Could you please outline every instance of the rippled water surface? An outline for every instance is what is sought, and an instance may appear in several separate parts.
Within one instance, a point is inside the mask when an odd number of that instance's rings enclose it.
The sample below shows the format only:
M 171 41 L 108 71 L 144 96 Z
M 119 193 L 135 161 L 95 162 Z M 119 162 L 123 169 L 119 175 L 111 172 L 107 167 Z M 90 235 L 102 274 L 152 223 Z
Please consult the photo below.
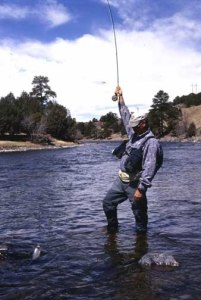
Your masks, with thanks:
M 37 300 L 50 299 L 103 299 L 118 300 L 135 299 L 139 300 L 156 299 L 201 299 L 201 265 L 200 260 L 201 238 L 201 177 L 200 173 L 201 157 L 201 144 L 191 143 L 163 143 L 165 159 L 163 168 L 157 174 L 153 182 L 153 187 L 148 191 L 149 213 L 149 229 L 147 237 L 136 237 L 134 220 L 128 201 L 119 206 L 118 214 L 120 225 L 119 231 L 115 234 L 107 234 L 105 230 L 105 217 L 102 210 L 102 200 L 118 171 L 118 161 L 111 155 L 111 151 L 118 142 L 100 142 L 98 143 L 87 143 L 74 148 L 50 150 L 4 153 L 0 153 L 0 197 L 1 201 L 0 234 L 0 244 L 8 247 L 8 251 L 0 255 L 0 300 L 32 299 Z M 168 252 L 180 263 L 179 267 L 156 266 L 144 267 L 138 264 L 138 260 L 146 253 L 161 253 Z M 42 248 L 41 256 L 35 260 L 31 260 L 34 249 L 38 243 Z

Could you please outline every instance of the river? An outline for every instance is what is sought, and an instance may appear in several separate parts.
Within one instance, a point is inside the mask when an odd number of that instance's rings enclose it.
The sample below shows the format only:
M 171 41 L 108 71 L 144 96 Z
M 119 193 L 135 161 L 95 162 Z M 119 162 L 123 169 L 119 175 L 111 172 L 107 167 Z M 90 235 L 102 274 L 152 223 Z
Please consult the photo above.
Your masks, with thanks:
M 0 153 L 0 200 L 1 206 L 0 229 L 0 244 L 7 247 L 7 251 L 0 253 L 0 300 L 74 300 L 94 299 L 127 300 L 160 300 L 164 299 L 176 300 L 201 299 L 201 265 L 200 260 L 201 238 L 201 187 L 200 183 L 201 143 L 163 143 L 164 153 L 164 164 L 154 179 L 152 188 L 147 192 L 149 211 L 149 229 L 146 237 L 136 237 L 134 220 L 128 200 L 120 205 L 118 211 L 120 227 L 116 234 L 108 234 L 105 229 L 106 222 L 102 209 L 102 200 L 118 171 L 118 160 L 110 154 L 112 150 L 119 142 L 90 142 L 73 148 Z M 178 267 L 152 265 L 148 267 L 140 265 L 138 261 L 145 253 L 164 253 L 169 252 L 179 263 Z M 41 248 L 41 254 L 36 260 L 31 259 L 34 249 L 38 244 Z

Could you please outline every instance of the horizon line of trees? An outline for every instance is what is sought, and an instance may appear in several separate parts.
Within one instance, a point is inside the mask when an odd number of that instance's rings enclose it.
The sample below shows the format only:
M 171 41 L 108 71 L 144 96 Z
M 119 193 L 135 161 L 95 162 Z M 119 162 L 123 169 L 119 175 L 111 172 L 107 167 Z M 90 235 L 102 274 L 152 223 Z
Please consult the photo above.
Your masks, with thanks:
M 37 142 L 51 142 L 51 137 L 68 141 L 73 141 L 85 138 L 102 139 L 110 137 L 114 133 L 120 133 L 124 136 L 125 132 L 121 119 L 115 113 L 109 112 L 98 120 L 94 118 L 88 122 L 76 122 L 76 119 L 71 117 L 70 110 L 57 103 L 56 98 L 56 93 L 50 88 L 48 76 L 35 76 L 32 82 L 32 89 L 30 93 L 23 91 L 19 97 L 15 98 L 12 92 L 6 96 L 0 98 L 0 137 L 2 138 L 7 134 L 13 136 L 18 134 L 22 134 L 26 135 L 27 139 Z M 151 128 L 158 138 L 168 134 L 176 135 L 181 134 L 186 134 L 186 136 L 192 136 L 196 134 L 196 128 L 194 122 L 188 126 L 181 123 L 181 110 L 179 106 L 183 106 L 187 107 L 201 104 L 201 93 L 197 94 L 191 94 L 188 96 L 176 97 L 171 103 L 169 100 L 169 95 L 161 90 L 154 96 L 148 115 Z
M 69 110 L 55 101 L 56 93 L 50 89 L 48 77 L 42 76 L 35 76 L 32 82 L 33 89 L 30 93 L 23 91 L 19 97 L 15 98 L 12 92 L 5 97 L 0 97 L 0 135 L 11 134 L 9 135 L 23 134 L 27 135 L 28 139 L 32 140 L 35 138 L 40 138 L 44 135 L 49 135 L 55 138 L 67 140 L 74 140 L 74 130 L 76 122 L 71 116 Z

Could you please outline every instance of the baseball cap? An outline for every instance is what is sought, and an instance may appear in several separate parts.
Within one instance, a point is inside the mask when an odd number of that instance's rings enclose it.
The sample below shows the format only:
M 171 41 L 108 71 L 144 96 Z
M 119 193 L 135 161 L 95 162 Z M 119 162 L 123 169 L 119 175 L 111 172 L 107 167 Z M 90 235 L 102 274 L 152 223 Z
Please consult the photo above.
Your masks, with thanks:
M 132 113 L 129 121 L 129 127 L 137 127 L 135 126 L 139 125 L 140 122 L 147 119 L 148 115 L 149 114 L 145 113 L 144 114 L 136 116 L 133 114 Z

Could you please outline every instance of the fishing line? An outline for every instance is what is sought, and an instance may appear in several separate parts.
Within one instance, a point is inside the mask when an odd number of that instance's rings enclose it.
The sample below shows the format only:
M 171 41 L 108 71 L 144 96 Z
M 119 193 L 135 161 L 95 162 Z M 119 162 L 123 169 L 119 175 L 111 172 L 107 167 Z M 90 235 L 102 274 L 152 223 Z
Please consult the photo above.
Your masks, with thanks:
M 117 86 L 119 86 L 119 70 L 118 55 L 117 41 L 116 36 L 114 21 L 112 12 L 111 7 L 109 1 L 110 0 L 107 0 L 108 7 L 110 15 L 112 25 L 113 29 L 114 40 L 115 48 L 116 64 L 117 81 Z

